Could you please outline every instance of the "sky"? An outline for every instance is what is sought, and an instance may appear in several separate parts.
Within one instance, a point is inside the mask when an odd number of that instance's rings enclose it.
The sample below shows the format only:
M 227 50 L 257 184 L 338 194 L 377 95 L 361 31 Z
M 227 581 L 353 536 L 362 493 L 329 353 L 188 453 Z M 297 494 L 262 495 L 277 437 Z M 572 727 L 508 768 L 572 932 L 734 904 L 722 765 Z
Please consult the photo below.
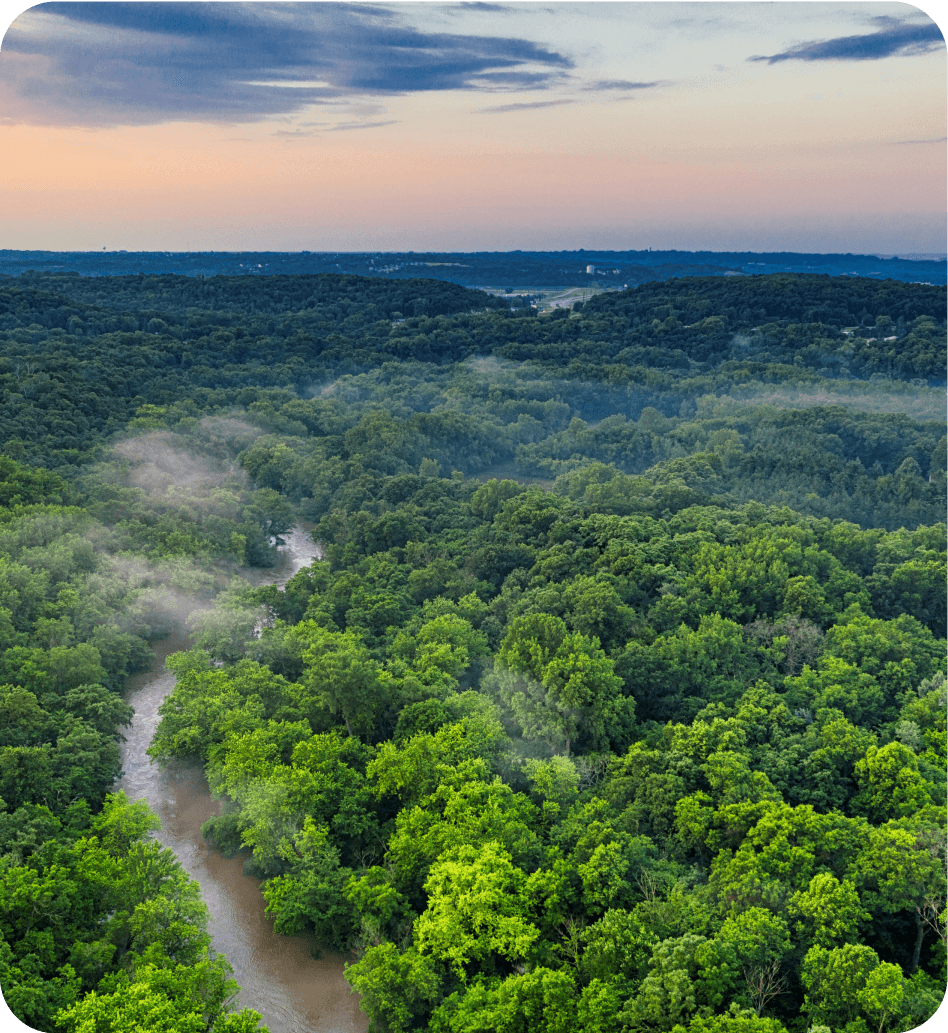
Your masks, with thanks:
M 946 251 L 946 49 L 941 29 L 921 8 L 898 2 L 673 3 L 573 2 L 486 3 L 54 2 L 31 7 L 0 0 L 0 128 L 0 248 L 74 250 L 466 250 L 683 249 L 931 254 Z

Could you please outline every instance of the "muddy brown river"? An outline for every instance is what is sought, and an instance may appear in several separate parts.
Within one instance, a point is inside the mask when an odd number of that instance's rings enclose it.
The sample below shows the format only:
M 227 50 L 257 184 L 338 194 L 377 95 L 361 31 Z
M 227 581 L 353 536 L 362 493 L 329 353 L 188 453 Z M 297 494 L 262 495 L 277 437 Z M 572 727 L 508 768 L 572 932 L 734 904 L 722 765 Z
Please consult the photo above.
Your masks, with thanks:
M 267 916 L 259 880 L 244 875 L 241 858 L 227 858 L 208 848 L 200 833 L 200 825 L 218 810 L 199 765 L 170 765 L 163 770 L 146 755 L 158 722 L 158 707 L 174 686 L 174 676 L 164 669 L 165 658 L 172 652 L 188 648 L 188 637 L 183 632 L 157 642 L 152 668 L 127 680 L 126 701 L 136 710 L 122 750 L 123 776 L 117 785 L 131 800 L 145 799 L 161 820 L 162 826 L 156 837 L 176 854 L 187 873 L 198 882 L 210 913 L 208 928 L 216 951 L 225 955 L 241 988 L 238 1004 L 258 1010 L 272 1033 L 365 1033 L 368 1023 L 343 976 L 344 958 L 332 954 L 313 959 L 314 942 L 306 936 L 285 937 L 275 933 Z M 317 553 L 308 533 L 299 526 L 287 536 L 278 566 L 253 579 L 259 584 L 284 585 L 296 572 L 313 561 Z

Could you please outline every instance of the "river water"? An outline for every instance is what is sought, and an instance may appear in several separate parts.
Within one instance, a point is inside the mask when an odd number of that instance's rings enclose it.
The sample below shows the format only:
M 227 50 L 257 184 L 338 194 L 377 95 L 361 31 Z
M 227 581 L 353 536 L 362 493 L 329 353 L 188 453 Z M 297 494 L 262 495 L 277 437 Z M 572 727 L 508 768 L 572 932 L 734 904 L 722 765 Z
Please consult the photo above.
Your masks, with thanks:
M 132 800 L 145 799 L 162 821 L 157 837 L 162 844 L 172 849 L 189 875 L 198 882 L 210 913 L 208 928 L 216 951 L 226 956 L 241 987 L 239 1004 L 257 1010 L 272 1033 L 364 1033 L 369 1023 L 343 976 L 344 958 L 332 954 L 313 959 L 315 944 L 308 936 L 283 937 L 273 932 L 258 880 L 244 875 L 241 858 L 227 858 L 208 848 L 200 832 L 201 824 L 218 811 L 218 803 L 211 798 L 201 766 L 174 763 L 163 770 L 146 755 L 158 723 L 160 703 L 174 686 L 174 676 L 163 667 L 168 654 L 189 647 L 188 637 L 182 630 L 157 643 L 152 668 L 128 679 L 125 699 L 136 710 L 122 750 L 123 775 L 117 785 Z M 283 584 L 316 557 L 316 549 L 307 531 L 298 526 L 286 537 L 277 566 L 251 579 L 257 584 Z

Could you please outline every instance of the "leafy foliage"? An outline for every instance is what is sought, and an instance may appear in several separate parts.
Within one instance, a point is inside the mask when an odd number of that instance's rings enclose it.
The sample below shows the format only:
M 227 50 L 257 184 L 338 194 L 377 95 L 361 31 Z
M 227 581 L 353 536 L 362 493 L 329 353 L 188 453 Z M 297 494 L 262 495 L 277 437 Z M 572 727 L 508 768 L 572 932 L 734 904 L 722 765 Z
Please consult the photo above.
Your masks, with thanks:
M 927 409 L 944 374 L 944 291 L 924 285 L 780 275 L 672 280 L 597 299 L 567 318 L 508 311 L 454 285 L 322 277 L 185 278 L 35 279 L 2 285 L 0 516 L 0 975 L 10 1007 L 39 1029 L 251 1030 L 255 1016 L 231 1013 L 227 965 L 209 951 L 203 905 L 174 860 L 146 836 L 153 820 L 142 807 L 112 796 L 121 727 L 131 716 L 119 694 L 124 676 L 148 661 L 147 641 L 202 599 L 192 648 L 168 660 L 177 683 L 163 704 L 153 757 L 199 757 L 224 806 L 203 832 L 258 876 L 277 932 L 312 931 L 326 948 L 355 952 L 347 973 L 375 1030 L 795 1033 L 806 1028 L 897 1033 L 933 1014 L 944 984 L 945 562 L 945 424 Z M 238 572 L 267 564 L 299 513 L 312 523 L 322 557 L 280 587 L 250 588 Z

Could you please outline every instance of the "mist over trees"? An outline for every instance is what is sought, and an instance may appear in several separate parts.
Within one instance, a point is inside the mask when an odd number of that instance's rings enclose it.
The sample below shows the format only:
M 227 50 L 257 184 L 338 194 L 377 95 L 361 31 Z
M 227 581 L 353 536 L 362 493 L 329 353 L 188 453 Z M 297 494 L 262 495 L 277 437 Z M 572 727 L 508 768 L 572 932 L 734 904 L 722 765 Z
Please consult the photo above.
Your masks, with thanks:
M 319 275 L 63 277 L 41 274 L 0 279 L 0 985 L 12 1011 L 38 1030 L 132 1029 L 252 1031 L 259 1017 L 235 1009 L 226 961 L 212 951 L 197 887 L 151 838 L 148 808 L 112 794 L 127 708 L 123 678 L 150 663 L 149 643 L 201 600 L 193 647 L 169 660 L 178 682 L 163 705 L 152 756 L 200 758 L 223 808 L 202 830 L 215 849 L 240 853 L 263 888 L 276 933 L 313 932 L 324 948 L 348 954 L 347 975 L 375 1031 L 661 1033 L 902 1033 L 934 1014 L 945 990 L 945 288 L 805 274 L 667 279 L 542 316 L 454 283 Z M 323 556 L 281 588 L 250 588 L 239 572 L 272 563 L 279 538 L 301 518 L 312 523 Z

